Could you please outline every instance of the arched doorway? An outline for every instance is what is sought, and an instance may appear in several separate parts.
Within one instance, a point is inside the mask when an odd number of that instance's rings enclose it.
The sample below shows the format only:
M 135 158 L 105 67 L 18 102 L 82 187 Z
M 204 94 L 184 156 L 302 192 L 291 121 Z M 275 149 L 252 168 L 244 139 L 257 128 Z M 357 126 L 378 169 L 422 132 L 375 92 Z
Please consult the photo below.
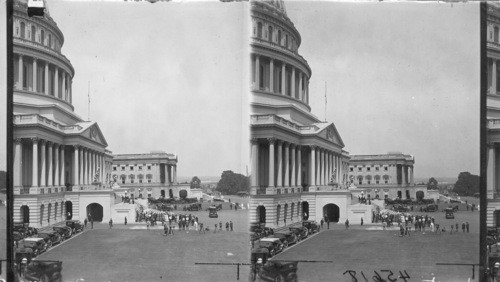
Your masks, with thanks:
M 280 218 L 281 209 L 281 205 L 278 205 L 276 209 L 276 223 L 279 224 Z
M 70 201 L 66 201 L 65 205 L 66 207 L 66 218 L 67 220 L 71 220 L 73 215 L 72 206 L 72 202 Z
M 161 191 L 161 197 L 164 198 L 165 198 L 165 191 L 163 188 Z
M 302 202 L 302 216 L 303 220 L 308 220 L 309 216 L 309 203 L 307 201 L 303 201 L 305 202 Z
M 172 199 L 174 198 L 173 194 L 173 190 L 171 189 L 169 189 L 169 198 Z
M 21 221 L 24 223 L 29 223 L 29 215 L 30 217 L 29 211 L 29 207 L 25 205 L 24 205 L 20 207 L 21 217 Z
M 266 223 L 266 208 L 263 206 L 258 206 L 257 209 L 257 214 L 258 222 L 261 223 Z
M 339 220 L 340 214 L 340 210 L 338 206 L 334 204 L 328 204 L 323 207 L 323 213 L 324 217 L 328 219 L 330 223 L 331 222 L 338 222 Z
M 397 197 L 400 199 L 402 199 L 402 191 L 397 191 Z
M 423 191 L 418 191 L 417 190 L 416 195 L 417 200 L 420 200 L 424 199 L 424 195 L 425 196 Z
M 40 226 L 43 222 L 44 218 L 44 212 L 45 206 L 42 204 L 40 207 Z
M 90 215 L 93 221 L 101 222 L 103 219 L 103 206 L 97 203 L 91 203 L 93 204 L 89 204 L 86 209 L 87 213 L 87 217 L 88 216 Z

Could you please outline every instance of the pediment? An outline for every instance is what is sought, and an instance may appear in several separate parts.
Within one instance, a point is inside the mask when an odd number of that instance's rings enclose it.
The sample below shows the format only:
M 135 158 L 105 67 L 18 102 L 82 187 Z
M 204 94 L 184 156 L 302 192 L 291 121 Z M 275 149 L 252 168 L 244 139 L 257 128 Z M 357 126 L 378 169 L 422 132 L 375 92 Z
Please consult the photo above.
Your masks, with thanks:
M 318 136 L 342 147 L 344 147 L 344 144 L 334 124 L 332 122 L 321 130 L 319 131 Z
M 94 123 L 87 128 L 82 131 L 81 136 L 94 141 L 105 146 L 105 147 L 108 145 L 97 123 Z

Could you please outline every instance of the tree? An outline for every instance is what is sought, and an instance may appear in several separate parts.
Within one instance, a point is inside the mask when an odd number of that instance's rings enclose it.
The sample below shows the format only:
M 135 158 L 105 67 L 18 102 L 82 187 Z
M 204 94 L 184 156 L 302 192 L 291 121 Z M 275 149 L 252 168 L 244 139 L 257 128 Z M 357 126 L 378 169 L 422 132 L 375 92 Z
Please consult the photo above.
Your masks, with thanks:
M 179 197 L 182 199 L 186 199 L 188 194 L 186 190 L 183 189 L 179 191 Z
M 461 196 L 471 196 L 475 194 L 475 193 L 479 193 L 479 176 L 477 175 L 473 175 L 468 172 L 461 172 L 458 177 L 458 179 L 454 186 L 453 191 L 454 192 Z
M 190 184 L 190 188 L 201 188 L 201 180 L 196 176 L 194 176 L 191 181 Z
M 223 172 L 219 181 L 217 185 L 216 190 L 221 192 L 223 194 L 231 195 L 236 194 L 239 192 L 249 192 L 250 183 L 249 178 L 241 174 L 237 174 L 230 170 Z
M 437 190 L 438 188 L 438 184 L 437 180 L 433 177 L 431 177 L 428 182 L 427 185 L 427 189 L 430 190 Z

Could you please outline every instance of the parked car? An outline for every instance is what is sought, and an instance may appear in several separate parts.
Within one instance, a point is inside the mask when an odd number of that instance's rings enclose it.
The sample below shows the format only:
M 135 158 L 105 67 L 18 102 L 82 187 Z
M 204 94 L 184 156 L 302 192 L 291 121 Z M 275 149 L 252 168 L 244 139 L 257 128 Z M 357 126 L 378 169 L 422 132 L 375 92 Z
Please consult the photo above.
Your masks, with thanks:
M 218 211 L 217 207 L 213 206 L 212 206 L 208 208 L 209 212 L 209 218 L 218 218 L 217 209 Z
M 14 243 L 16 243 L 16 244 L 23 239 L 26 238 L 23 234 L 19 233 L 20 232 L 13 231 L 13 235 Z
M 320 225 L 316 222 L 311 220 L 307 220 L 302 222 L 302 226 L 306 227 L 308 230 L 310 235 L 314 233 L 319 232 L 320 228 Z
M 50 232 L 51 231 L 47 232 L 41 232 L 35 236 L 40 236 L 40 235 L 44 236 L 48 236 L 50 238 L 52 245 L 52 246 L 58 244 L 63 241 L 63 239 L 59 233 L 55 231 Z
M 27 237 L 30 236 L 37 234 L 37 229 L 33 227 L 29 227 L 29 224 L 27 223 L 21 223 L 17 222 L 19 223 L 14 223 L 13 230 L 21 233 L 25 233 Z
M 25 278 L 29 281 L 43 281 L 58 282 L 62 281 L 62 262 L 58 261 L 41 261 L 36 260 L 29 262 L 26 269 Z
M 51 236 L 45 233 L 40 233 L 36 235 L 32 238 L 42 238 L 44 240 L 47 249 L 51 247 L 52 247 L 53 243 L 51 239 Z
M 298 262 L 289 262 L 277 261 L 269 260 L 261 267 L 258 274 L 262 281 L 270 281 L 297 282 L 298 280 L 297 271 L 298 267 Z
M 35 257 L 32 248 L 28 248 L 20 247 L 15 249 L 15 263 L 20 264 L 23 258 L 26 258 L 29 263 L 34 257 Z
M 201 210 L 201 204 L 195 203 L 194 203 L 189 206 L 187 208 L 188 211 L 197 211 Z
M 308 229 L 306 227 L 300 226 L 302 227 L 289 227 L 290 232 L 291 231 L 297 236 L 298 240 L 299 241 L 300 241 L 305 238 L 307 238 L 308 234 Z
M 456 218 L 454 216 L 454 212 L 453 208 L 447 208 L 444 210 L 445 214 L 445 218 L 448 219 L 452 219 Z
M 250 226 L 250 232 L 261 233 L 265 235 L 266 236 L 272 235 L 274 232 L 273 228 L 265 227 L 265 225 L 261 223 L 251 223 Z
M 292 244 L 294 244 L 299 241 L 298 240 L 297 236 L 291 231 L 281 231 L 269 236 L 272 238 L 279 238 L 282 242 L 283 243 L 285 248 Z
M 425 207 L 423 209 L 424 212 L 434 212 L 438 210 L 438 206 L 435 204 L 430 204 Z
M 47 246 L 44 239 L 42 238 L 26 238 L 19 242 L 19 248 L 28 248 L 32 249 L 33 253 L 33 256 L 37 256 L 41 253 L 47 250 Z
M 78 220 L 67 220 L 66 222 L 66 226 L 71 228 L 72 229 L 72 233 L 75 233 L 83 231 L 84 227 L 84 225 Z
M 258 248 L 267 248 L 270 256 L 273 256 L 278 253 L 282 251 L 284 247 L 283 246 L 280 239 L 276 238 L 270 238 L 266 237 L 259 240 L 256 246 Z
M 53 227 L 53 230 L 59 233 L 60 236 L 65 240 L 71 237 L 72 235 L 72 229 L 70 227 L 64 226 L 55 226 L 57 227 Z

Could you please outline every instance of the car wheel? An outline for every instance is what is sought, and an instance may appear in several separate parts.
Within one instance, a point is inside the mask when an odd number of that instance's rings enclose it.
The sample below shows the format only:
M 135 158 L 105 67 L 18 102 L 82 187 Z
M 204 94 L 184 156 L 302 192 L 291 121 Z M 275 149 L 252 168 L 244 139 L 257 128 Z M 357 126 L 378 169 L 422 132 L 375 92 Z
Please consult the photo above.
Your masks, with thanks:
M 273 250 L 271 250 L 269 254 L 270 254 L 271 257 L 275 255 L 275 251 Z
M 49 282 L 50 281 L 47 275 L 44 274 L 40 279 L 40 282 Z
M 33 253 L 33 254 L 35 257 L 39 255 L 39 251 L 37 250 L 36 249 Z
M 289 243 L 287 242 L 284 243 L 284 248 L 287 248 L 289 245 Z
M 285 279 L 281 274 L 277 276 L 276 276 L 274 280 L 274 282 L 284 282 L 285 280 Z

